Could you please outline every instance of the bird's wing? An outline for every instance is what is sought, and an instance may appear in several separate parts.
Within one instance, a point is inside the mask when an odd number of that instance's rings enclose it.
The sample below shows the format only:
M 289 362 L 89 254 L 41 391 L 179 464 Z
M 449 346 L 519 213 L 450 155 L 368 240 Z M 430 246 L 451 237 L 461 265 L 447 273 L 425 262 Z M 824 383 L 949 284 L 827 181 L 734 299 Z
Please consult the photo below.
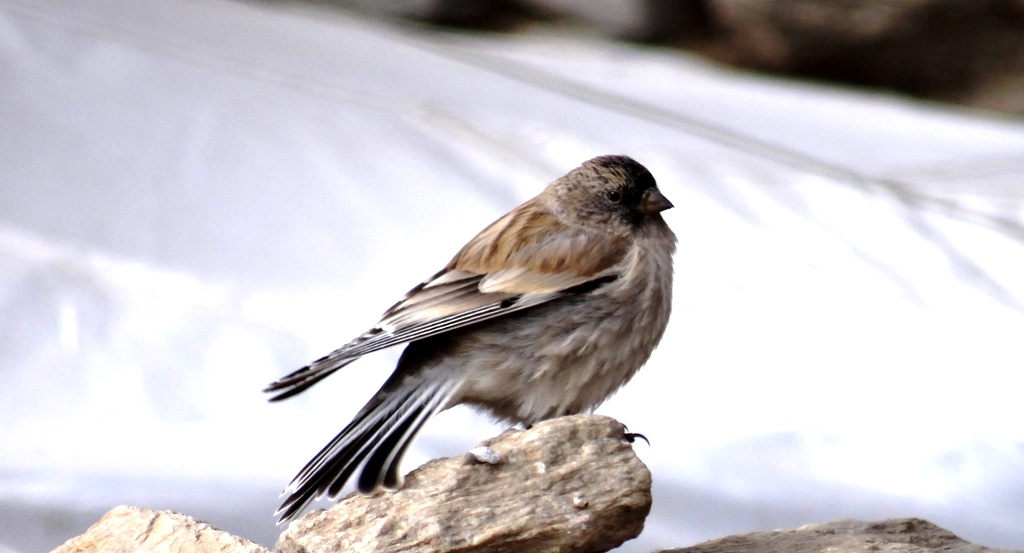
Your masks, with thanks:
M 625 239 L 601 233 L 588 232 L 564 225 L 550 212 L 528 202 L 492 224 L 468 243 L 444 269 L 408 292 L 403 299 L 387 310 L 378 324 L 362 335 L 326 356 L 271 384 L 263 391 L 276 393 L 272 401 L 284 399 L 300 392 L 361 356 L 393 345 L 422 339 L 542 304 L 566 295 L 583 292 L 616 278 L 616 267 L 626 256 L 628 245 Z

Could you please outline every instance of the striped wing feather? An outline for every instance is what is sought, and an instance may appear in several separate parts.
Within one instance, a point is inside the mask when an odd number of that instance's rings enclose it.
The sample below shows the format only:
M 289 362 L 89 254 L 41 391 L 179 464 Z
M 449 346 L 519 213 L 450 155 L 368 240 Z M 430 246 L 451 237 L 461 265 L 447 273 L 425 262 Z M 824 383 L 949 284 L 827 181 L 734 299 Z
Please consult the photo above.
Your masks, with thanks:
M 514 210 L 485 229 L 467 244 L 443 270 L 411 290 L 404 298 L 386 311 L 378 325 L 330 354 L 269 385 L 264 391 L 276 393 L 270 401 L 278 401 L 297 394 L 363 355 L 394 345 L 422 339 L 545 303 L 595 281 L 603 282 L 615 276 L 616 265 L 624 259 L 629 244 L 620 237 L 587 232 L 561 224 L 553 214 L 531 201 Z

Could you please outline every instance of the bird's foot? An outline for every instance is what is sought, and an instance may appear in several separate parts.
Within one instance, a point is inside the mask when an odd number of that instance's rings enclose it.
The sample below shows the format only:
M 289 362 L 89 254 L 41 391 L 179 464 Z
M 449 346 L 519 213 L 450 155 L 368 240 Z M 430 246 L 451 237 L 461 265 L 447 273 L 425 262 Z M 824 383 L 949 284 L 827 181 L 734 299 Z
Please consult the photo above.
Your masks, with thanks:
M 624 434 L 623 438 L 626 442 L 631 444 L 635 442 L 638 438 L 643 440 L 650 447 L 650 442 L 647 437 L 642 434 L 638 433 L 633 433 L 626 431 Z

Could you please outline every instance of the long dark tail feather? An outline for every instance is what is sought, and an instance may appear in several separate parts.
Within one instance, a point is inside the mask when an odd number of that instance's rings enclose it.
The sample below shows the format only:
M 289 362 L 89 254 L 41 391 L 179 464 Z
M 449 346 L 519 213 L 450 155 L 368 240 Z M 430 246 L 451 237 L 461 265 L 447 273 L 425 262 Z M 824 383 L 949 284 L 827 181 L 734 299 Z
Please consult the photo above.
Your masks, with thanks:
M 399 462 L 404 453 L 423 426 L 428 418 L 439 410 L 435 403 L 440 397 L 435 395 L 430 401 L 416 407 L 405 414 L 400 424 L 395 426 L 368 458 L 358 481 L 358 489 L 363 493 L 369 493 L 379 487 L 383 487 L 387 489 L 397 489 L 401 484 L 401 477 L 398 471 Z
M 315 456 L 306 464 L 289 484 L 284 491 L 288 496 L 275 514 L 280 515 L 279 523 L 284 522 L 294 517 L 311 501 L 325 495 L 332 497 L 337 496 L 368 454 L 370 447 L 394 414 L 382 412 L 383 403 L 377 399 L 378 395 L 361 410 L 353 420 Z M 408 398 L 395 399 L 396 405 Z
M 307 365 L 283 377 L 268 385 L 263 391 L 268 393 L 277 392 L 269 401 L 276 402 L 289 398 L 302 392 L 366 354 L 386 346 L 401 342 L 401 340 L 389 340 L 390 335 L 376 326 L 343 346 Z
M 278 392 L 268 400 L 275 402 L 289 398 L 302 392 L 359 358 L 336 359 L 328 355 L 268 385 L 262 392 Z
M 407 450 L 428 420 L 434 415 L 446 408 L 457 384 L 451 384 L 448 391 L 442 394 L 436 394 L 428 408 L 418 415 L 418 419 L 408 431 L 407 438 L 401 441 L 392 452 L 386 466 L 377 471 L 382 486 L 388 489 L 398 489 L 402 483 L 402 476 L 399 471 L 401 460 Z
M 338 496 L 349 479 L 362 467 L 359 479 L 359 490 L 364 493 L 369 493 L 381 486 L 396 489 L 401 483 L 399 464 L 403 455 L 428 419 L 445 407 L 456 386 L 455 382 L 444 379 L 429 381 L 420 376 L 415 382 L 404 381 L 396 388 L 394 380 L 404 380 L 396 374 L 336 437 L 321 450 L 296 476 L 284 491 L 286 498 L 276 513 L 280 523 L 295 517 L 310 501 L 326 495 L 333 499 Z
M 409 431 L 410 438 L 399 444 L 393 452 L 388 462 L 386 467 L 380 467 L 376 471 L 379 476 L 378 481 L 382 478 L 381 485 L 387 489 L 397 489 L 401 486 L 402 480 L 402 476 L 400 472 L 400 462 L 406 451 L 413 441 L 412 438 L 418 434 L 427 421 L 435 412 L 440 410 L 443 406 L 439 408 L 435 407 L 430 411 L 424 411 Z

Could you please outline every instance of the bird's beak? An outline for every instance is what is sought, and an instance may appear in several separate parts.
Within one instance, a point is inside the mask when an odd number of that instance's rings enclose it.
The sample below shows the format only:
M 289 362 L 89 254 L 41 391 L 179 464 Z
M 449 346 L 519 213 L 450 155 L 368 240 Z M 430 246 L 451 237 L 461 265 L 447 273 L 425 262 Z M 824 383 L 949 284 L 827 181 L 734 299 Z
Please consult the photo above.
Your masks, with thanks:
M 647 215 L 654 215 L 675 206 L 656 188 L 649 188 L 643 194 L 641 206 L 643 213 Z

